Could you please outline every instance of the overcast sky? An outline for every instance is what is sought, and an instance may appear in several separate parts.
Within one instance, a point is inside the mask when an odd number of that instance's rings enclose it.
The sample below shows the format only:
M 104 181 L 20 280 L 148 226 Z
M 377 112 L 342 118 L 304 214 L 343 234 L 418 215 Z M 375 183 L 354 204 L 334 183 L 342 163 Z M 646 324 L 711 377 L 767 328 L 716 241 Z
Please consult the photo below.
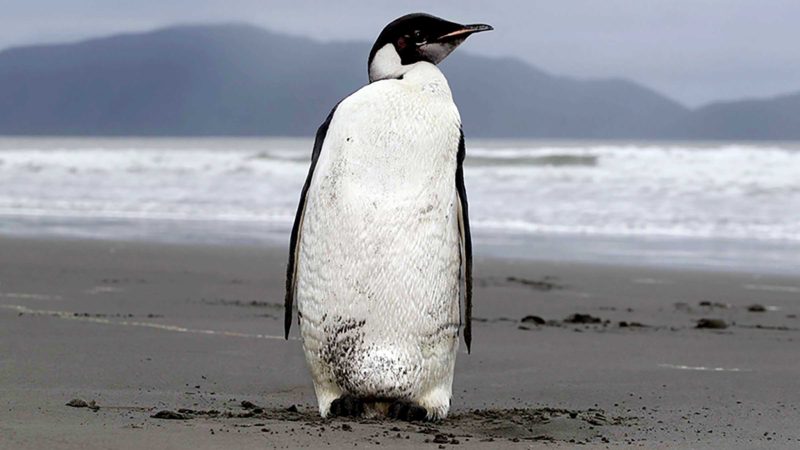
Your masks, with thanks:
M 551 73 L 585 78 L 614 76 L 634 79 L 691 106 L 715 100 L 763 96 L 800 91 L 800 0 L 518 0 L 502 1 L 450 0 L 406 1 L 214 0 L 4 0 L 0 9 L 0 48 L 24 44 L 73 40 L 119 32 L 145 30 L 177 23 L 245 21 L 275 30 L 326 40 L 373 40 L 385 23 L 407 12 L 426 11 L 459 22 L 492 24 L 496 31 L 471 38 L 463 47 L 478 54 L 517 56 Z

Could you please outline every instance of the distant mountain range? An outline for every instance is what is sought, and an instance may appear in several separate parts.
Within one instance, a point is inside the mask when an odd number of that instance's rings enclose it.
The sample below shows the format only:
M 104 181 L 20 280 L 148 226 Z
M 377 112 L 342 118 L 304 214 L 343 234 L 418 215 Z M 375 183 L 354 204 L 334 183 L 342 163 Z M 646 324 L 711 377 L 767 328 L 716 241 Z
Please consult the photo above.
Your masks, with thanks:
M 218 25 L 210 26 L 179 26 L 146 33 L 120 35 L 70 44 L 21 47 L 0 51 L 0 135 L 135 135 L 158 136 L 239 135 L 311 136 L 337 101 L 366 83 L 366 60 L 370 44 L 366 42 L 321 43 L 310 39 L 278 34 L 248 25 Z M 472 55 L 461 49 L 442 64 L 460 108 L 467 136 L 504 137 L 627 139 L 800 139 L 800 93 L 768 99 L 715 103 L 693 110 L 637 83 L 621 79 L 583 80 L 552 75 L 513 58 L 491 58 Z

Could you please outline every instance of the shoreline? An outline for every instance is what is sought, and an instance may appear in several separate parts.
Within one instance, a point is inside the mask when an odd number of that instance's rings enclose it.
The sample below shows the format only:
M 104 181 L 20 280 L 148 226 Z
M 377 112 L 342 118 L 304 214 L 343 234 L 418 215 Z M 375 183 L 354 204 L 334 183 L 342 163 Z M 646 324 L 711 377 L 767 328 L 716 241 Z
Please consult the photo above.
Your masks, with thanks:
M 477 228 L 473 233 L 473 243 L 477 254 L 489 259 L 541 263 L 552 262 L 629 267 L 648 267 L 653 269 L 789 276 L 800 276 L 800 243 L 788 241 L 729 238 L 715 238 L 672 236 L 581 234 L 557 233 L 525 233 Z M 265 248 L 271 251 L 287 251 L 290 225 L 265 221 L 158 220 L 154 219 L 91 219 L 30 216 L 1 216 L 5 221 L 5 239 L 125 242 L 149 245 L 250 248 L 254 247 Z
M 282 304 L 285 250 L 259 246 L 239 247 L 86 240 L 0 238 L 0 389 L 6 405 L 0 409 L 0 448 L 186 448 L 277 448 L 346 446 L 404 448 L 481 448 L 489 444 L 496 448 L 571 447 L 580 442 L 592 447 L 792 448 L 800 444 L 797 343 L 800 339 L 800 280 L 790 276 L 714 272 L 558 262 L 476 259 L 474 340 L 472 354 L 459 353 L 451 418 L 433 425 L 367 421 L 319 420 L 315 415 L 313 391 L 295 328 L 290 341 L 282 341 Z M 185 420 L 151 418 L 161 410 L 188 410 Z M 74 398 L 95 401 L 100 410 L 64 406 Z M 727 328 L 697 328 L 703 319 L 723 320 Z M 263 409 L 259 413 L 242 406 L 245 400 Z M 758 303 L 764 311 L 750 311 Z

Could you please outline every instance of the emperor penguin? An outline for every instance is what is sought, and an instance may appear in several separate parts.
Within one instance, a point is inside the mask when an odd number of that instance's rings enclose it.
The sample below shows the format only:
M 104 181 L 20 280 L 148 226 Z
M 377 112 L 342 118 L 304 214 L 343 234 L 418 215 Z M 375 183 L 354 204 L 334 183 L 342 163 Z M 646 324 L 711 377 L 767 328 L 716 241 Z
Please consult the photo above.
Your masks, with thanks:
M 460 116 L 447 81 L 437 65 L 472 34 L 493 29 L 488 24 L 463 25 L 418 12 L 398 18 L 384 28 L 373 45 L 368 60 L 369 84 L 337 103 L 317 132 L 308 173 L 302 190 L 291 236 L 285 295 L 285 332 L 288 339 L 295 301 L 304 352 L 311 374 L 321 416 L 377 417 L 382 416 L 403 420 L 438 420 L 447 416 L 451 403 L 453 376 L 461 326 L 468 351 L 471 343 L 472 248 L 463 170 L 465 147 Z

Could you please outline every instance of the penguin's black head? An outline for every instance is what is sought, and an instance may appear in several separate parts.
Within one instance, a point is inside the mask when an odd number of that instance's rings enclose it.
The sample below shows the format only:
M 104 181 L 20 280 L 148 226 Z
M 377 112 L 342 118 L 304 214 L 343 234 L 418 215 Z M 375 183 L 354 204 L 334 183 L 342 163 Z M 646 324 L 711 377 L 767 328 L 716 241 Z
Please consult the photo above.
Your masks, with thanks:
M 400 77 L 408 70 L 410 65 L 423 61 L 437 65 L 470 35 L 477 32 L 492 30 L 491 26 L 483 24 L 465 25 L 452 22 L 424 13 L 416 13 L 403 16 L 388 24 L 379 35 L 369 55 L 368 68 L 370 81 Z

